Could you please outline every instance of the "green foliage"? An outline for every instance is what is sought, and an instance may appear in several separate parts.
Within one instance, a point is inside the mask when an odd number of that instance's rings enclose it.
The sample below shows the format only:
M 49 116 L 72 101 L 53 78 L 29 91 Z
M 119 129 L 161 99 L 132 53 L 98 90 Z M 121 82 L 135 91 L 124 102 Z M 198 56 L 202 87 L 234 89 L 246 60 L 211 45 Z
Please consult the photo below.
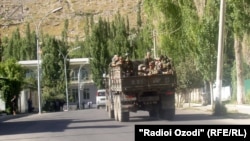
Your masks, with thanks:
M 87 42 L 89 46 L 92 50 L 91 51 L 91 56 L 93 57 L 90 63 L 91 71 L 93 75 L 93 79 L 96 83 L 98 87 L 102 87 L 101 84 L 102 74 L 105 72 L 109 62 L 109 54 L 107 54 L 108 36 L 107 32 L 108 26 L 107 28 L 108 24 L 107 22 L 102 20 L 100 18 L 98 24 L 94 25 L 92 30 L 92 34 L 89 38 L 88 42 Z
M 227 2 L 229 14 L 227 16 L 230 21 L 229 23 L 228 21 L 228 26 L 233 32 L 234 42 L 237 44 L 234 44 L 235 56 L 236 59 L 238 59 L 234 62 L 239 62 L 236 66 L 236 72 L 234 73 L 236 78 L 232 79 L 232 83 L 236 85 L 234 86 L 235 90 L 235 96 L 237 97 L 236 95 L 240 95 L 239 97 L 244 97 L 243 91 L 240 89 L 244 86 L 239 85 L 244 82 L 244 77 L 242 72 L 244 71 L 243 67 L 242 56 L 242 48 L 241 44 L 243 41 L 243 36 L 247 34 L 249 34 L 250 28 L 249 19 L 250 21 L 250 2 L 248 1 L 242 0 L 236 1 L 238 2 L 231 0 L 227 1 Z M 241 103 L 244 103 L 244 100 L 240 99 L 236 100 Z M 239 89 L 239 93 L 236 92 L 236 89 Z M 241 83 L 236 83 L 239 82 Z
M 141 6 L 140 6 L 142 2 L 140 0 L 137 5 L 137 26 L 140 27 L 142 26 L 141 11 Z
M 43 59 L 42 66 L 42 76 L 43 96 L 43 100 L 48 101 L 46 100 L 57 99 L 64 100 L 65 96 L 65 83 L 64 62 L 64 57 L 66 57 L 67 51 L 67 45 L 66 47 L 63 41 L 58 40 L 53 37 L 49 37 L 45 39 L 44 39 L 43 43 L 44 42 L 42 50 L 43 54 L 42 55 L 42 61 Z M 66 64 L 68 67 L 68 62 Z M 68 72 L 67 75 L 69 75 Z
M 192 1 L 186 1 L 180 0 L 176 1 L 166 0 L 159 1 L 146 1 L 145 7 L 148 13 L 155 13 L 151 16 L 153 20 L 160 15 L 164 20 L 159 21 L 156 25 L 158 41 L 158 51 L 160 48 L 162 54 L 168 55 L 169 57 L 173 58 L 174 64 L 177 64 L 176 68 L 177 72 L 178 80 L 178 88 L 180 91 L 184 91 L 188 88 L 195 87 L 199 86 L 195 84 L 202 84 L 203 80 L 213 81 L 215 74 L 211 72 L 215 72 L 216 60 L 216 53 L 217 31 L 218 30 L 216 24 L 218 24 L 218 20 L 213 20 L 217 18 L 212 16 L 217 15 L 216 11 L 205 12 L 207 13 L 203 20 L 199 20 L 197 9 Z M 192 75 L 199 76 L 196 80 L 191 77 L 187 77 Z M 214 5 L 207 5 L 207 9 L 209 10 Z
M 93 79 L 99 89 L 104 87 L 102 81 L 102 79 L 103 73 L 107 73 L 108 67 L 114 54 L 123 55 L 127 53 L 133 54 L 133 49 L 130 45 L 128 39 L 129 31 L 127 31 L 126 20 L 118 13 L 115 17 L 115 21 L 111 22 L 106 21 L 101 18 L 99 20 L 97 24 L 92 25 L 91 30 L 92 31 L 90 35 L 86 38 L 84 45 L 84 47 L 89 47 L 90 49 L 91 60 L 90 65 L 93 78 Z
M 217 46 L 218 36 L 216 36 L 218 32 L 218 20 L 211 20 L 211 19 L 206 17 L 200 24 L 201 24 L 200 29 L 197 35 L 197 40 L 198 47 L 194 50 L 194 54 L 197 58 L 196 59 L 197 67 L 201 72 L 203 74 L 204 80 L 212 82 L 215 80 L 215 74 L 217 58 Z M 212 17 L 210 18 L 214 18 L 216 17 Z
M 203 86 L 203 81 L 202 77 L 201 72 L 197 70 L 193 58 L 192 60 L 190 56 L 189 59 L 184 60 L 181 62 L 175 67 L 177 72 L 176 72 L 178 77 L 177 82 L 178 86 L 177 88 L 177 92 L 182 93 L 188 93 L 189 90 L 193 88 L 199 88 Z M 183 71 L 184 70 L 186 71 Z M 194 76 L 196 77 L 193 77 Z
M 154 1 L 146 0 L 144 3 L 147 13 L 147 14 L 151 15 L 152 22 L 157 23 L 153 25 L 156 30 L 158 34 L 157 37 L 158 50 L 161 50 L 161 53 L 170 56 L 177 65 L 176 67 L 178 78 L 178 89 L 180 90 L 188 87 L 187 82 L 194 84 L 198 84 L 201 82 L 198 80 L 204 80 L 213 83 L 215 79 L 217 56 L 218 29 L 219 11 L 219 1 L 215 1 L 211 0 L 206 1 L 204 9 L 196 9 L 194 1 L 179 0 L 175 1 L 168 0 Z M 235 57 L 232 52 L 232 44 L 231 40 L 232 34 L 229 28 L 227 32 L 228 38 L 226 38 L 227 42 L 225 44 L 225 58 L 223 78 L 223 84 L 230 84 L 231 80 L 231 67 L 233 63 L 231 59 Z M 189 77 L 185 77 L 186 71 L 189 73 L 193 73 L 189 70 L 183 69 L 185 65 L 185 68 L 191 68 L 199 73 L 201 77 L 197 77 L 200 79 L 195 80 Z M 203 10 L 203 14 L 198 16 L 198 10 Z M 162 20 L 155 22 L 156 18 L 159 18 L 160 16 Z M 192 60 L 192 63 L 187 63 L 187 60 Z
M 0 88 L 1 92 L 0 94 L 0 98 L 5 101 L 7 112 L 9 108 L 10 110 L 11 104 L 11 99 L 14 95 L 18 96 L 22 88 L 22 83 L 24 79 L 24 72 L 21 66 L 18 64 L 17 63 L 15 59 L 9 59 L 5 61 L 0 63 Z
M 18 60 L 32 60 L 36 59 L 37 54 L 36 53 L 36 36 L 35 32 L 31 32 L 29 22 L 26 27 L 25 33 L 25 37 L 21 39 L 22 43 L 22 46 L 20 48 L 20 59 Z
M 3 59 L 9 58 L 13 58 L 17 60 L 31 60 L 36 59 L 36 37 L 35 32 L 32 32 L 31 33 L 29 24 L 27 24 L 25 31 L 25 37 L 22 38 L 20 34 L 20 30 L 18 28 L 13 32 L 11 37 L 9 38 L 5 37 L 3 40 L 3 46 L 2 44 L 3 50 Z
M 146 24 L 148 25 L 144 25 L 143 28 L 139 29 L 137 34 L 137 36 L 135 36 L 134 41 L 133 49 L 134 48 L 133 54 L 133 58 L 137 59 L 141 59 L 144 58 L 147 51 L 151 51 L 153 49 L 152 30 L 153 32 L 152 28 L 153 29 L 151 24 Z M 135 35 L 136 35 L 136 33 L 134 33 Z
M 250 92 L 246 93 L 245 101 L 246 103 L 250 103 Z
M 69 22 L 67 18 L 64 23 L 64 28 L 62 32 L 62 41 L 66 43 L 68 42 L 67 37 L 68 39 L 68 30 Z
M 21 59 L 20 58 L 20 49 L 22 45 L 22 43 L 19 30 L 17 27 L 16 31 L 13 32 L 11 38 L 8 40 L 6 41 L 8 41 L 4 47 L 4 58 L 13 58 L 17 60 Z
M 236 65 L 234 62 L 234 66 L 233 64 L 231 75 L 232 79 L 231 86 L 232 84 L 232 101 L 236 101 L 237 97 L 236 99 L 237 95 L 237 90 L 236 92 L 237 88 L 237 83 L 236 85 L 237 81 L 236 70 Z
M 24 72 L 21 66 L 22 65 L 17 64 L 17 61 L 15 59 L 11 58 L 5 61 L 0 63 L 0 77 L 3 78 L 7 78 L 11 80 L 19 81 L 23 81 L 24 76 Z
M 228 0 L 227 3 L 229 11 L 230 9 L 229 15 L 232 22 L 231 23 L 229 26 L 233 27 L 231 28 L 236 35 L 242 38 L 245 33 L 249 33 L 250 29 L 249 27 L 250 13 L 250 5 L 249 1 L 243 0 L 233 1 L 235 0 Z

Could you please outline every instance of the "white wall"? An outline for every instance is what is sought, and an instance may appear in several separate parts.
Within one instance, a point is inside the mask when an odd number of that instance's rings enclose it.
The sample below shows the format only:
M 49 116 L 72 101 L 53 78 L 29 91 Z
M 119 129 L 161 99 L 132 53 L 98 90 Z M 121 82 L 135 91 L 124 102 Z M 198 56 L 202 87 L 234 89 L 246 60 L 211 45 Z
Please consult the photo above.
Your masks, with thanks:
M 224 86 L 226 87 L 222 87 L 221 90 L 221 101 L 226 101 L 231 100 L 231 90 L 230 86 Z M 214 85 L 213 89 L 214 97 L 214 102 L 216 99 L 216 88 Z
M 18 106 L 20 114 L 21 113 L 26 113 L 28 111 L 28 107 L 27 102 L 30 91 L 29 89 L 24 89 L 26 90 L 21 91 L 21 94 L 19 96 Z
M 5 103 L 1 98 L 0 100 L 0 111 L 5 111 L 6 110 Z

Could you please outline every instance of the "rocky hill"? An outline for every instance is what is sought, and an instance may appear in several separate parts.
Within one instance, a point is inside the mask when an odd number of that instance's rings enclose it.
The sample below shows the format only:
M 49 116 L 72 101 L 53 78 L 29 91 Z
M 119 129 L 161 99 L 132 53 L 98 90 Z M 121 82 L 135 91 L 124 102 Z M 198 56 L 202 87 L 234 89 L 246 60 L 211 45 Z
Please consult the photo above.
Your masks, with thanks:
M 115 14 L 119 12 L 123 16 L 128 16 L 130 23 L 130 27 L 136 26 L 138 6 L 143 6 L 138 2 L 142 0 L 0 0 L 0 30 L 1 36 L 10 36 L 13 30 L 15 30 L 18 26 L 22 35 L 25 31 L 25 27 L 27 23 L 30 23 L 31 30 L 36 30 L 39 26 L 39 31 L 48 34 L 56 36 L 60 36 L 64 27 L 64 22 L 67 18 L 69 21 L 69 29 L 68 33 L 69 37 L 73 39 L 77 36 L 80 38 L 84 38 L 84 24 L 87 16 L 92 15 L 94 16 L 94 21 L 97 22 L 99 17 L 107 19 L 112 20 Z M 143 18 L 146 16 L 142 15 L 140 16 Z

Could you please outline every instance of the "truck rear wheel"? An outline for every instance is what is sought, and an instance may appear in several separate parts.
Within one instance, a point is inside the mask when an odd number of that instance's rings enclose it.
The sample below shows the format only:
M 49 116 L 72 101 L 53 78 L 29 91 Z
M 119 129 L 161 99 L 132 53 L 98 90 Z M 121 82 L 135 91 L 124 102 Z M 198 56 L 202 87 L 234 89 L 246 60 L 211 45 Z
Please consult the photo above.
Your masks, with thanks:
M 117 101 L 117 97 L 119 96 L 115 95 L 114 98 L 114 118 L 117 122 L 118 120 L 118 109 L 117 106 L 118 108 L 117 104 L 118 102 Z
M 161 104 L 160 113 L 160 117 L 163 119 L 169 120 L 173 120 L 175 116 L 175 95 L 162 95 L 161 98 Z
M 153 109 L 149 111 L 149 116 L 153 118 L 159 118 L 159 113 L 160 115 L 159 110 L 160 106 L 158 104 L 156 105 L 155 105 Z
M 122 110 L 121 99 L 120 95 L 118 96 L 117 97 L 117 107 L 118 121 L 123 122 L 129 121 L 129 112 L 123 112 Z
M 150 112 L 149 110 L 149 116 L 154 118 L 158 116 L 158 114 L 155 110 L 151 110 Z
M 161 118 L 163 119 L 170 120 L 174 120 L 175 114 L 175 109 L 163 109 L 165 110 L 161 110 L 160 115 Z
M 123 112 L 120 114 L 119 121 L 121 122 L 125 122 L 129 121 L 129 112 Z M 119 115 L 118 114 L 118 116 L 119 116 Z
M 108 113 L 109 110 L 107 105 L 105 105 L 105 111 L 107 111 Z
M 109 105 L 108 108 L 107 106 L 109 118 L 113 119 L 114 117 L 114 109 L 113 111 Z

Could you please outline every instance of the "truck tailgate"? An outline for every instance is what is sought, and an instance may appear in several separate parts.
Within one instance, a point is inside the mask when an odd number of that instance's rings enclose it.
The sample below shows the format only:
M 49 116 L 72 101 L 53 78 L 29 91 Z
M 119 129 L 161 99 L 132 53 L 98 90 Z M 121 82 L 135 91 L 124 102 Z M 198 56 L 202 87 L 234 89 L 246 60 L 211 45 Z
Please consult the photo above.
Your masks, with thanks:
M 161 75 L 157 74 L 159 75 L 143 76 L 132 76 L 128 77 L 118 78 L 112 82 L 112 89 L 114 89 L 118 91 L 128 91 L 149 90 L 154 90 L 167 89 L 174 86 L 176 83 L 175 76 L 171 74 L 167 74 Z

